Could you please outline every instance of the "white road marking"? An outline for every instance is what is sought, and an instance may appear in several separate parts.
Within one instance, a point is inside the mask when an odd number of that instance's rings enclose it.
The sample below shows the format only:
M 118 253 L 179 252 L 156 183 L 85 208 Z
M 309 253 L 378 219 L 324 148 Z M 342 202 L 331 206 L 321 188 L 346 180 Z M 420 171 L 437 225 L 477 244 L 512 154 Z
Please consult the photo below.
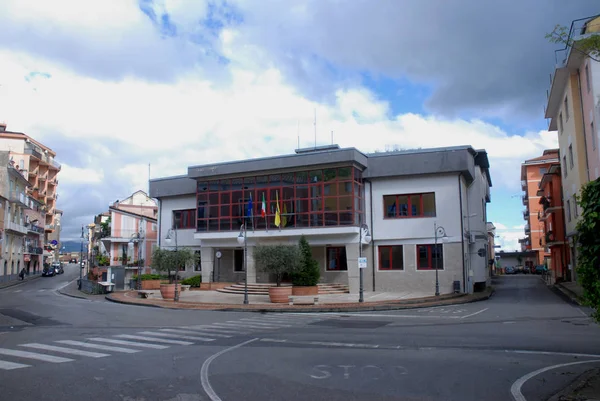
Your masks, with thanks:
M 17 357 L 33 359 L 54 363 L 59 363 L 70 362 L 74 360 L 72 359 L 66 358 L 48 355 L 35 353 L 24 351 L 15 350 L 0 348 L 0 354 Z
M 511 353 L 530 354 L 551 355 L 572 356 L 577 357 L 600 358 L 600 354 L 593 354 L 575 353 L 561 352 L 541 351 L 519 350 L 506 350 L 503 352 Z
M 485 308 L 483 309 L 471 314 L 460 317 L 462 318 L 466 318 L 474 316 L 484 312 L 488 310 L 490 308 Z
M 228 335 L 215 333 L 211 333 L 207 331 L 193 330 L 169 329 L 160 329 L 159 331 L 174 333 L 179 334 L 198 334 L 222 338 L 230 338 L 233 336 Z
M 249 324 L 259 325 L 267 327 L 292 327 L 292 325 L 284 323 L 285 324 L 274 322 L 266 322 L 263 320 L 254 319 L 250 318 L 243 318 L 245 319 L 241 319 L 241 321 L 251 323 Z M 227 321 L 230 322 L 235 322 L 233 321 Z
M 515 401 L 527 401 L 521 391 L 523 384 L 530 379 L 540 374 L 553 369 L 581 364 L 588 363 L 593 363 L 600 362 L 600 358 L 599 360 L 580 361 L 549 366 L 532 372 L 523 376 L 514 382 L 510 390 L 513 397 Z
M 118 352 L 127 353 L 134 353 L 141 352 L 138 350 L 120 347 L 116 347 L 96 344 L 70 340 L 60 340 L 55 342 L 58 343 L 83 347 L 86 348 L 92 348 L 101 350 Z
M 0 369 L 5 370 L 10 370 L 29 367 L 32 365 L 29 365 L 17 363 L 6 361 L 0 360 Z
M 214 338 L 210 338 L 194 336 L 189 336 L 178 334 L 158 332 L 146 331 L 143 331 L 138 333 L 144 335 L 149 336 L 153 336 L 173 338 L 178 338 L 186 340 L 203 341 L 205 342 L 214 341 Z
M 194 343 L 192 342 L 182 341 L 166 339 L 159 338 L 147 337 L 137 335 L 133 335 L 121 334 L 120 335 L 116 335 L 112 337 L 129 339 L 140 340 L 170 344 L 179 345 L 191 345 Z
M 263 338 L 259 340 L 262 342 L 270 342 L 281 343 L 285 342 L 294 344 L 307 345 L 312 345 L 329 346 L 336 347 L 359 348 L 364 348 L 373 349 L 380 348 L 380 345 L 376 344 L 362 344 L 348 343 L 332 342 L 310 341 L 291 341 L 279 339 Z
M 38 292 L 43 292 L 46 290 L 44 289 L 39 289 Z
M 23 291 L 21 290 L 17 290 L 13 291 L 15 293 L 19 293 Z
M 35 343 L 29 343 L 27 344 L 19 344 L 19 346 L 51 351 L 59 352 L 67 354 L 70 354 L 95 358 L 106 357 L 111 355 L 105 354 L 74 349 L 43 344 Z
M 225 349 L 217 353 L 206 359 L 201 368 L 201 385 L 211 401 L 222 401 L 220 397 L 216 394 L 211 385 L 209 379 L 208 372 L 211 362 L 218 357 L 223 354 L 258 340 L 259 339 L 255 338 Z
M 351 318 L 360 317 L 378 317 L 401 318 L 412 318 L 441 319 L 460 319 L 460 316 L 443 316 L 421 315 L 411 315 L 389 314 L 385 314 L 363 313 L 352 313 L 327 312 L 318 314 L 321 316 L 326 315 L 341 317 L 353 317 Z
M 267 330 L 268 328 L 263 327 L 259 327 L 247 325 L 230 323 L 215 323 L 211 325 L 215 327 L 234 329 L 242 329 L 252 331 L 256 331 Z
M 216 327 L 205 325 L 198 325 L 194 326 L 184 326 L 181 328 L 187 328 L 195 330 L 207 331 L 219 333 L 232 334 L 249 334 L 249 332 L 231 330 L 231 328 Z
M 107 338 L 89 338 L 89 340 L 94 341 L 120 345 L 135 346 L 144 348 L 161 349 L 166 349 L 170 346 L 155 344 L 143 343 L 131 341 L 111 339 Z

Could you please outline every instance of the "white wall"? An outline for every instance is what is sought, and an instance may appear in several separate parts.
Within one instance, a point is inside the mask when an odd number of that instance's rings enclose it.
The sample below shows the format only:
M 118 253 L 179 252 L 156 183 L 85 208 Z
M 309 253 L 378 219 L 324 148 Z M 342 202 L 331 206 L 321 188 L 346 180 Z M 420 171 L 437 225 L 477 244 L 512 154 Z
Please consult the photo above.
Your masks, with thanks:
M 486 282 L 490 279 L 488 265 L 489 256 L 480 257 L 477 253 L 479 249 L 486 249 L 488 244 L 487 223 L 487 204 L 485 201 L 486 194 L 489 188 L 487 178 L 480 167 L 475 167 L 475 179 L 467 189 L 467 211 L 465 215 L 465 229 L 467 233 L 469 232 L 475 234 L 476 240 L 474 244 L 469 244 L 469 240 L 464 243 L 468 252 L 467 259 L 470 263 L 470 268 L 472 271 L 472 282 L 477 283 Z
M 186 195 L 188 196 L 170 197 L 167 199 L 162 199 L 159 203 L 159 219 L 160 223 L 159 242 L 161 247 L 167 247 L 174 246 L 174 240 L 171 245 L 164 242 L 169 229 L 173 227 L 173 210 L 196 209 L 196 195 Z M 195 228 L 189 229 L 177 229 L 177 246 L 185 246 L 199 249 L 201 242 L 202 241 L 194 239 Z

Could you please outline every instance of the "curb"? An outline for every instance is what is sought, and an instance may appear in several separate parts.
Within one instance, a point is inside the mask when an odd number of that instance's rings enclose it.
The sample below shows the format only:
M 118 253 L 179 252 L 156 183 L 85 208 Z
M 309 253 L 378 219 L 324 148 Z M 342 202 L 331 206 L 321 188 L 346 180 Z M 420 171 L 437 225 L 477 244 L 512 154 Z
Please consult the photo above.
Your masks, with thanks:
M 482 296 L 474 298 L 465 298 L 465 295 L 449 298 L 435 302 L 427 301 L 418 301 L 412 302 L 377 305 L 373 305 L 342 307 L 302 308 L 291 307 L 273 308 L 255 308 L 233 307 L 218 307 L 201 309 L 191 308 L 183 308 L 146 303 L 141 303 L 113 298 L 111 294 L 105 296 L 106 300 L 121 304 L 160 308 L 162 309 L 193 310 L 207 310 L 229 312 L 280 313 L 317 313 L 340 312 L 382 311 L 393 310 L 416 309 L 431 307 L 453 305 L 464 304 L 488 300 L 494 294 L 495 290 L 493 288 Z M 200 302 L 194 305 L 202 305 Z
M 575 304 L 580 306 L 584 306 L 583 302 L 581 301 L 577 295 L 568 289 L 559 284 L 552 285 L 552 289 L 559 292 L 562 296 L 566 297 L 569 301 Z
M 6 288 L 14 287 L 14 286 L 26 283 L 27 282 L 39 279 L 41 276 L 42 278 L 41 274 L 35 276 L 22 281 L 21 280 L 17 280 L 13 282 L 10 282 L 6 285 L 0 286 L 0 291 Z
M 76 294 L 71 294 L 64 292 L 60 290 L 57 290 L 57 293 L 61 294 L 61 295 L 73 298 L 80 299 L 84 299 L 88 300 L 88 298 L 84 296 L 74 295 Z
M 573 401 L 582 400 L 585 398 L 578 396 L 577 393 L 586 387 L 591 381 L 596 380 L 600 380 L 600 369 L 596 368 L 592 368 L 587 370 L 576 378 L 566 387 L 547 400 L 550 401 Z M 585 399 L 589 401 L 593 401 L 598 397 L 590 398 L 592 399 L 586 397 Z

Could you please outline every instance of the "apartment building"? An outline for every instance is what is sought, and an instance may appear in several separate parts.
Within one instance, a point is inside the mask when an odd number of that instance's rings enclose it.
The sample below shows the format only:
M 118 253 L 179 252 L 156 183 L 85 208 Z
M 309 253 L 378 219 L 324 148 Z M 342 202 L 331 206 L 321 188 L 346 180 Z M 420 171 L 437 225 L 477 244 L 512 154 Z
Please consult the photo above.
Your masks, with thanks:
M 550 258 L 550 250 L 546 248 L 544 234 L 544 223 L 540 221 L 540 212 L 542 209 L 540 202 L 541 196 L 538 195 L 539 186 L 543 177 L 553 165 L 559 164 L 559 153 L 558 149 L 550 149 L 544 151 L 542 156 L 527 160 L 521 166 L 521 185 L 522 189 L 525 193 L 522 197 L 524 207 L 523 216 L 526 222 L 524 229 L 526 238 L 519 241 L 522 243 L 522 251 L 534 251 L 536 255 L 535 261 L 529 261 L 529 267 L 533 268 L 535 263 L 536 265 L 544 264 L 546 259 Z
M 244 247 L 237 243 L 241 225 L 245 223 L 247 228 L 247 274 L 249 283 L 270 281 L 269 275 L 256 269 L 253 254 L 257 244 L 296 244 L 301 235 L 305 235 L 321 268 L 321 282 L 347 285 L 353 295 L 359 292 L 359 254 L 369 259 L 364 274 L 364 288 L 369 291 L 410 291 L 416 293 L 434 294 L 437 269 L 441 293 L 470 292 L 485 288 L 490 282 L 487 212 L 491 183 L 487 153 L 467 146 L 365 154 L 355 149 L 332 145 L 307 149 L 297 149 L 294 154 L 189 167 L 187 175 L 150 180 L 150 195 L 159 201 L 159 246 L 175 246 L 165 242 L 166 236 L 176 234 L 178 245 L 188 247 L 199 254 L 201 262 L 182 271 L 182 277 L 202 273 L 202 281 L 242 281 L 244 276 Z M 370 244 L 361 240 L 367 231 L 371 236 Z
M 543 235 L 542 239 L 546 248 L 550 250 L 550 257 L 547 261 L 548 268 L 555 280 L 563 280 L 570 281 L 573 273 L 570 269 L 570 254 L 566 237 L 566 229 L 563 210 L 561 170 L 560 163 L 556 161 L 543 176 L 538 189 L 537 195 L 540 196 L 539 203 L 542 207 L 538 214 L 538 220 L 542 223 L 543 229 Z
M 569 243 L 571 265 L 571 271 L 575 272 L 577 249 L 577 233 L 576 228 L 580 215 L 576 199 L 583 185 L 592 180 L 600 177 L 600 157 L 599 140 L 600 110 L 600 64 L 576 47 L 581 40 L 600 33 L 600 17 L 582 21 L 573 21 L 569 33 L 569 45 L 557 52 L 558 59 L 553 76 L 546 107 L 545 116 L 549 121 L 549 131 L 557 131 L 561 158 L 562 188 L 566 226 L 566 232 Z
M 18 274 L 24 266 L 24 255 L 25 239 L 28 234 L 28 229 L 25 224 L 25 211 L 31 208 L 31 202 L 26 194 L 26 188 L 30 185 L 27 179 L 11 159 L 9 153 L 0 151 L 0 206 L 2 211 L 4 223 L 2 230 L 2 253 L 0 256 L 0 263 L 3 267 L 0 271 L 2 281 L 8 281 L 16 278 Z M 41 263 L 38 258 L 37 263 Z
M 44 217 L 35 225 L 44 228 L 44 238 L 45 258 L 50 262 L 58 253 L 60 242 L 60 228 L 56 224 L 58 220 L 56 205 L 58 197 L 58 174 L 62 167 L 54 159 L 56 155 L 54 151 L 24 133 L 7 130 L 6 124 L 0 124 L 0 151 L 8 151 L 16 169 L 26 177 L 29 183 L 27 195 L 40 203 L 40 213 Z M 54 241 L 48 238 L 54 234 Z
M 151 198 L 143 191 L 139 190 L 127 198 L 113 203 L 109 208 L 110 217 L 100 220 L 100 227 L 102 222 L 109 224 L 110 230 L 100 233 L 102 245 L 110 257 L 110 266 L 125 266 L 129 264 L 137 265 L 138 259 L 143 259 L 145 267 L 150 265 L 152 252 L 157 243 L 157 226 L 158 208 L 155 200 Z

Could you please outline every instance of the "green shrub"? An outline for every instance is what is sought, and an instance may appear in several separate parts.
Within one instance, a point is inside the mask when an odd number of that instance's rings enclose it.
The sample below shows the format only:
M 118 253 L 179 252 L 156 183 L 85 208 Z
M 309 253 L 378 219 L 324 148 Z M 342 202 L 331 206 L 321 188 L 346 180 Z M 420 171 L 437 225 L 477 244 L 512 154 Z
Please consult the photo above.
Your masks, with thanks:
M 320 277 L 320 269 L 317 261 L 312 256 L 310 246 L 303 234 L 299 240 L 300 264 L 298 270 L 292 273 L 292 284 L 295 286 L 315 286 L 318 284 Z
M 155 274 L 143 274 L 141 275 L 141 279 L 142 281 L 151 280 L 159 280 L 168 279 L 168 277 L 163 275 Z M 133 280 L 137 280 L 138 275 L 133 275 L 132 278 Z
M 189 285 L 193 288 L 199 288 L 201 285 L 202 279 L 201 275 L 195 275 L 197 276 L 190 277 L 183 280 L 181 282 L 182 285 Z
M 299 268 L 300 256 L 298 246 L 282 245 L 259 245 L 255 248 L 254 255 L 258 270 L 274 274 L 278 288 L 281 284 L 282 279 L 285 274 L 292 274 Z

